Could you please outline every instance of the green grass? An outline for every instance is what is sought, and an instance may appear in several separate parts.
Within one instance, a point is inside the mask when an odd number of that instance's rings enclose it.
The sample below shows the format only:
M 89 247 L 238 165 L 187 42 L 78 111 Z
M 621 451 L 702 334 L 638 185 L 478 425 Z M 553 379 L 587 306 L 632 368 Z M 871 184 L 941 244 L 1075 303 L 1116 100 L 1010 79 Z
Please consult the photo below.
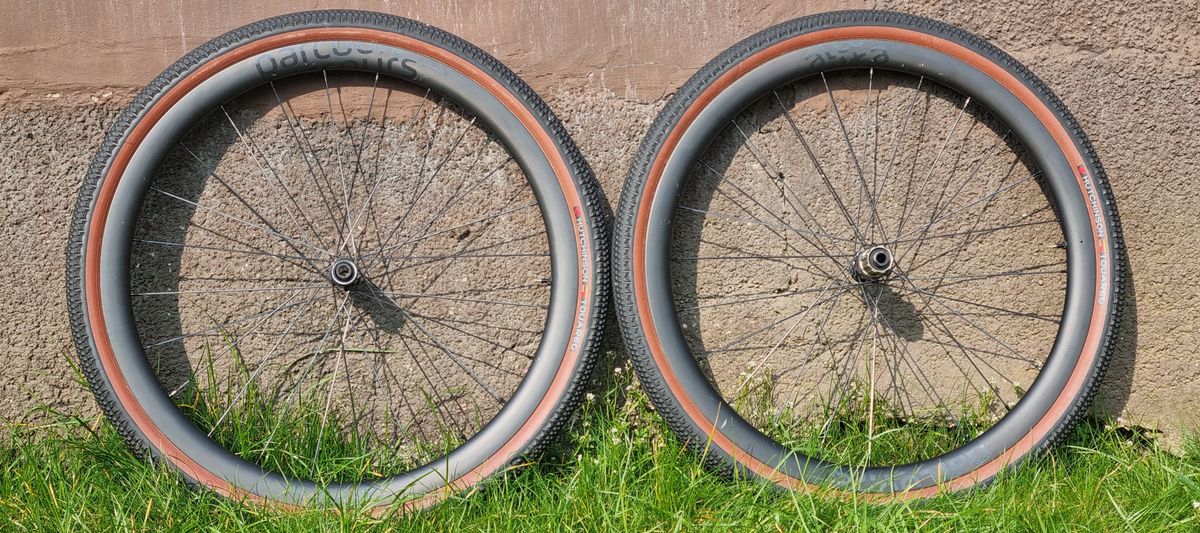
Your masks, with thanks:
M 325 429 L 344 426 L 346 416 L 337 409 L 327 409 L 325 392 L 335 376 L 323 376 L 310 387 L 297 387 L 287 390 L 263 391 L 246 366 L 235 343 L 227 340 L 226 349 L 234 363 L 224 372 L 217 371 L 211 348 L 206 354 L 175 397 L 175 402 L 197 427 L 211 429 L 209 435 L 217 444 L 266 469 L 292 477 L 310 479 L 320 484 L 376 479 L 405 472 L 442 456 L 460 445 L 462 440 L 444 424 L 439 424 L 438 439 L 409 439 L 407 434 L 388 435 L 395 440 L 405 439 L 420 445 L 407 448 L 404 453 L 380 445 L 355 432 L 351 434 Z M 430 403 L 428 412 L 437 412 Z
M 205 493 L 192 492 L 167 471 L 149 467 L 129 453 L 110 426 L 99 418 L 86 420 L 44 410 L 39 425 L 19 424 L 6 427 L 0 449 L 0 531 L 316 531 L 489 530 L 540 531 L 751 530 L 762 531 L 897 530 L 948 531 L 1200 531 L 1200 442 L 1191 440 L 1180 455 L 1169 454 L 1135 433 L 1096 422 L 1084 425 L 1069 442 L 984 489 L 922 502 L 881 505 L 826 499 L 816 495 L 783 493 L 756 481 L 729 481 L 709 473 L 674 441 L 637 388 L 619 379 L 612 390 L 587 402 L 570 436 L 558 449 L 537 463 L 520 468 L 474 492 L 458 496 L 431 510 L 405 516 L 371 517 L 352 510 L 294 513 L 290 514 L 239 505 Z

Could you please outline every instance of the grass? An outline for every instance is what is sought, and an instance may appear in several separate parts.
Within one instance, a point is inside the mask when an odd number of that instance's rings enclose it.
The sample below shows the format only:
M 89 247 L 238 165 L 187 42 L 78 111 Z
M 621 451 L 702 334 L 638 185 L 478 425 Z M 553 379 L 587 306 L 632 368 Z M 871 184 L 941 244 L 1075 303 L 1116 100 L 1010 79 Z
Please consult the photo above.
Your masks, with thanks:
M 853 380 L 839 386 L 839 394 L 826 398 L 817 391 L 817 398 L 801 407 L 775 408 L 774 383 L 770 379 L 744 380 L 731 402 L 735 410 L 772 439 L 801 454 L 845 465 L 896 465 L 916 462 L 954 450 L 968 443 L 993 425 L 999 414 L 994 395 L 979 397 L 967 404 L 925 409 L 891 405 L 880 395 L 869 395 L 869 385 Z M 814 411 L 813 406 L 825 406 Z
M 709 473 L 675 442 L 636 386 L 619 378 L 610 391 L 587 401 L 572 432 L 560 447 L 537 463 L 519 468 L 474 492 L 457 496 L 431 510 L 405 516 L 371 517 L 355 511 L 283 513 L 239 505 L 209 494 L 191 491 L 168 471 L 150 467 L 130 454 L 110 426 L 101 419 L 83 419 L 45 409 L 39 425 L 17 424 L 6 428 L 0 450 L 0 530 L 23 531 L 477 531 L 645 531 L 649 530 L 876 531 L 906 530 L 939 531 L 1200 531 L 1200 441 L 1190 440 L 1179 455 L 1168 453 L 1134 432 L 1094 422 L 1083 425 L 1069 442 L 982 490 L 919 502 L 882 505 L 826 499 L 818 495 L 785 493 L 750 480 L 729 481 Z
M 209 435 L 217 444 L 266 469 L 292 477 L 310 479 L 320 484 L 375 479 L 404 472 L 442 456 L 460 445 L 462 440 L 444 424 L 440 425 L 437 439 L 417 439 L 395 431 L 389 436 L 391 440 L 414 444 L 403 448 L 404 452 L 376 445 L 356 432 L 326 431 L 348 422 L 339 409 L 328 409 L 325 391 L 337 376 L 323 376 L 311 387 L 284 387 L 274 392 L 263 390 L 243 361 L 236 343 L 227 339 L 224 351 L 231 356 L 232 364 L 222 372 L 217 370 L 212 350 L 208 349 L 197 366 L 200 370 L 191 374 L 175 397 L 176 403 L 198 428 L 211 428 Z M 430 403 L 428 412 L 439 412 Z M 312 369 L 310 365 L 303 373 L 310 374 Z

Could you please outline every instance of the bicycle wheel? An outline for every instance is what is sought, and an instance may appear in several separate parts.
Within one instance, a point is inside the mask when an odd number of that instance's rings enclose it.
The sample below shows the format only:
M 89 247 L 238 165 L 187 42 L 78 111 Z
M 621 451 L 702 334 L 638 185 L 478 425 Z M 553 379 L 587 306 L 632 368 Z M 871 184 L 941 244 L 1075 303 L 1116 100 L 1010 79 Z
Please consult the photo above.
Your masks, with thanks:
M 621 198 L 614 251 L 619 316 L 625 340 L 643 386 L 675 432 L 720 472 L 756 475 L 787 487 L 859 493 L 868 498 L 922 497 L 981 484 L 1021 459 L 1061 438 L 1084 413 L 1100 379 L 1119 314 L 1122 241 L 1112 196 L 1098 158 L 1073 117 L 1045 85 L 1010 56 L 967 32 L 927 19 L 890 12 L 856 11 L 809 16 L 772 27 L 730 48 L 692 77 L 660 114 L 641 146 Z
M 179 470 L 189 481 L 230 497 L 287 506 L 420 507 L 471 485 L 539 450 L 570 416 L 590 369 L 607 299 L 606 226 L 595 179 L 559 122 L 530 88 L 488 54 L 441 30 L 406 19 L 368 12 L 325 11 L 293 14 L 257 22 L 212 40 L 180 60 L 143 90 L 110 130 L 86 177 L 77 205 L 68 253 L 70 308 L 81 365 L 102 408 L 132 449 Z

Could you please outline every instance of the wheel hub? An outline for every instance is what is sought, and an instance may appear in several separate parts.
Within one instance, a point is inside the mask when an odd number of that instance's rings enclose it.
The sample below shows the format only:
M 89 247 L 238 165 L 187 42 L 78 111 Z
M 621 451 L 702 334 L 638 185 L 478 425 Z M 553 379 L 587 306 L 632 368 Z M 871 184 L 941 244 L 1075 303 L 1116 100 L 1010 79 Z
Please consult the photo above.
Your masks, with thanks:
M 854 257 L 850 266 L 852 277 L 861 282 L 880 281 L 890 276 L 895 266 L 895 258 L 890 249 L 881 245 L 874 245 L 859 251 Z
M 360 277 L 360 273 L 356 263 L 349 259 L 342 258 L 337 260 L 331 265 L 329 274 L 331 279 L 335 285 L 343 288 L 347 288 L 356 283 Z

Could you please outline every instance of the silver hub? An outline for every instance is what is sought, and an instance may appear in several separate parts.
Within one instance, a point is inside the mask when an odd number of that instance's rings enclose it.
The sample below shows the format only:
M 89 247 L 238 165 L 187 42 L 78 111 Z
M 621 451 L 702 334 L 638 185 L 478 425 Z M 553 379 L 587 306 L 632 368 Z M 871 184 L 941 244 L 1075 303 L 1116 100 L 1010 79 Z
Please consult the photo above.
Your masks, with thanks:
M 875 245 L 860 251 L 855 255 L 851 265 L 851 272 L 854 279 L 863 282 L 878 281 L 887 278 L 892 272 L 895 266 L 895 259 L 890 249 L 881 245 Z
M 345 288 L 351 286 L 359 280 L 360 273 L 356 264 L 352 261 L 348 259 L 339 259 L 334 262 L 330 268 L 330 277 L 335 285 Z

